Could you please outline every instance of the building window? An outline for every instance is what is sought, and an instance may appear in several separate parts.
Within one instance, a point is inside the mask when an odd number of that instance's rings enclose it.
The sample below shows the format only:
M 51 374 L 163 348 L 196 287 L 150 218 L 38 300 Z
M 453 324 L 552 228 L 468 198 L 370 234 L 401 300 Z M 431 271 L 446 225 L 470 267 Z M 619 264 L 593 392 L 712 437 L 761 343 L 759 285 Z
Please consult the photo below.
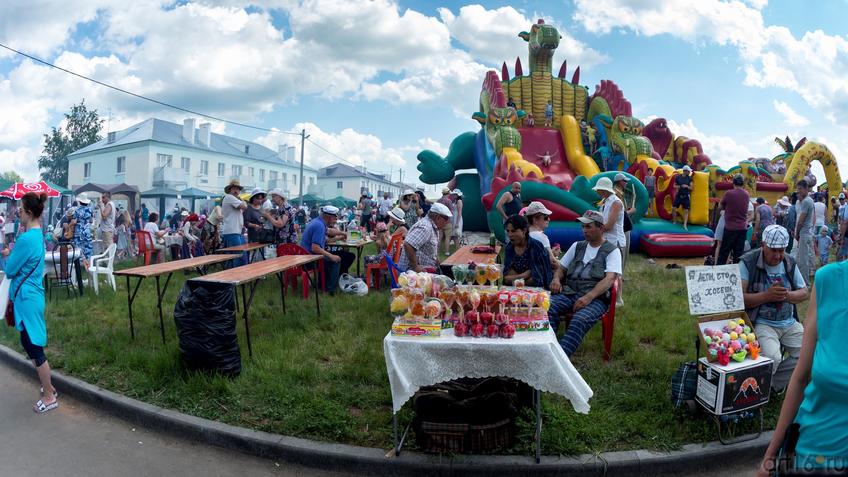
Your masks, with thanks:
M 252 167 L 248 167 L 247 172 L 248 170 L 248 176 L 253 177 L 254 177 L 254 168 Z
M 265 180 L 265 170 L 260 168 L 259 171 L 259 178 L 260 182 L 264 182 Z
M 287 173 L 282 173 L 282 182 L 285 188 L 285 185 L 286 187 L 288 176 L 287 178 Z
M 233 165 L 231 166 L 232 176 L 240 176 L 242 173 L 242 166 L 238 165 Z
M 161 154 L 157 154 L 157 163 L 158 167 L 172 167 L 172 159 L 173 159 L 172 155 Z
M 337 189 L 343 189 L 343 181 L 337 181 Z
M 208 175 L 208 171 L 209 163 L 207 160 L 201 160 L 200 163 L 200 173 L 203 177 Z
M 293 184 L 296 185 L 297 185 L 297 175 L 294 175 L 292 176 L 293 180 Z
M 90 179 L 91 173 L 91 162 L 86 162 L 88 163 L 84 163 L 84 179 L 86 180 Z
M 278 178 L 278 172 L 276 171 L 269 171 L 269 180 L 274 181 L 276 181 Z
M 188 172 L 190 169 L 190 158 L 186 157 L 181 157 L 181 167 L 184 171 Z
M 225 163 L 218 162 L 218 176 L 220 177 L 224 177 L 225 175 Z
M 118 157 L 117 158 L 117 174 L 122 174 L 126 172 L 126 160 L 125 156 L 120 156 Z
M 314 185 L 315 177 L 309 177 L 309 185 Z

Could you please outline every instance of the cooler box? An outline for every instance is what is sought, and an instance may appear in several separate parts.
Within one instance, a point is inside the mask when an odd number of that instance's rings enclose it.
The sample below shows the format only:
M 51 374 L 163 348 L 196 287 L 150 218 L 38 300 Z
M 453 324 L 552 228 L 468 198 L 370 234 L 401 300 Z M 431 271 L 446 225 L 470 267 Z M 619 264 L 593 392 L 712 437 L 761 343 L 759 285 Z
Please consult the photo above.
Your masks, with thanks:
M 650 257 L 703 257 L 711 254 L 713 249 L 713 238 L 702 234 L 682 234 L 660 233 L 654 233 L 650 234 L 642 234 L 640 241 L 640 247 Z
M 715 415 L 730 414 L 764 405 L 769 401 L 773 362 L 770 358 L 761 356 L 754 360 L 748 359 L 742 362 L 732 361 L 726 366 L 708 362 L 706 358 L 700 358 L 698 362 L 698 375 L 696 399 L 706 410 Z

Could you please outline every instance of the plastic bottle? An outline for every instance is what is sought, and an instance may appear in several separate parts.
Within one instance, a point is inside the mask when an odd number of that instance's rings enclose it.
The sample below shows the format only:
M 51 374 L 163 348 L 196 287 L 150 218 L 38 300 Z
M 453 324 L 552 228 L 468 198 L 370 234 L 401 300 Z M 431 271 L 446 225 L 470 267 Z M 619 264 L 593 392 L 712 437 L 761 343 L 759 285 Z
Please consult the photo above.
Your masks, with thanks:
M 494 233 L 492 231 L 490 234 L 489 240 L 489 244 L 491 247 L 495 247 L 496 243 L 496 237 Z

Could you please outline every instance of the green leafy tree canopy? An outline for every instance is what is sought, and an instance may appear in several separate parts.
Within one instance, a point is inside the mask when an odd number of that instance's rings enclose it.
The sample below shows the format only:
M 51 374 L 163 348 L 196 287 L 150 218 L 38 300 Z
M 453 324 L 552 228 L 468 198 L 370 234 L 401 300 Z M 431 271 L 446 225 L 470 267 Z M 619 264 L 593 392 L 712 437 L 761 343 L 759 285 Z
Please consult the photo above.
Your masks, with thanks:
M 17 172 L 13 171 L 8 171 L 0 173 L 0 180 L 16 183 L 20 182 L 24 182 L 23 178 Z
M 73 105 L 69 113 L 65 113 L 65 125 L 58 127 L 53 127 L 50 133 L 44 135 L 44 147 L 38 162 L 38 167 L 44 171 L 41 173 L 42 179 L 67 187 L 68 183 L 68 155 L 101 139 L 100 132 L 104 121 L 100 119 L 97 110 L 90 110 L 86 107 L 84 99 L 78 104 Z

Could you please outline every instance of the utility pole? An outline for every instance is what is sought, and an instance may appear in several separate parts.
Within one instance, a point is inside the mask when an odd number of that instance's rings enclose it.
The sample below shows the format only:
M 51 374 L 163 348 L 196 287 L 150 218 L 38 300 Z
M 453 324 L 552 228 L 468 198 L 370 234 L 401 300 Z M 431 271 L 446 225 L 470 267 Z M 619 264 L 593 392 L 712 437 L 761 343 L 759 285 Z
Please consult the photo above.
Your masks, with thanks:
M 399 181 L 402 185 L 403 183 L 403 170 L 402 167 L 399 171 L 400 177 Z
M 303 183 L 304 153 L 305 139 L 311 136 L 305 134 L 305 127 L 301 133 L 301 155 L 300 162 L 299 185 L 299 201 L 300 203 L 299 205 L 302 209 L 303 203 Z

